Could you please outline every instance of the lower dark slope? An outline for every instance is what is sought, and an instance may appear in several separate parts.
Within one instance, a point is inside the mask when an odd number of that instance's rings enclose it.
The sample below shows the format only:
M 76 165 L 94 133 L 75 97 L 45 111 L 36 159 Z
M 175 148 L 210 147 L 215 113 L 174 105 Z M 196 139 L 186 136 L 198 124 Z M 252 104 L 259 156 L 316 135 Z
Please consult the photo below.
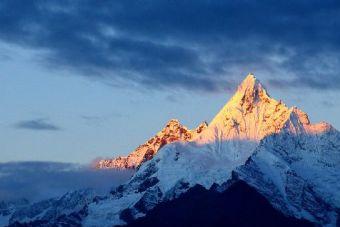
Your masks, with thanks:
M 200 186 L 197 186 L 191 189 L 186 193 L 175 200 L 163 203 L 159 205 L 151 211 L 144 217 L 130 223 L 127 227 L 195 227 L 220 227 L 224 226 L 233 227 L 312 227 L 314 225 L 306 221 L 284 216 L 283 214 L 273 208 L 266 199 L 255 190 L 242 181 L 239 181 L 232 185 L 229 189 L 222 193 L 218 193 L 213 190 L 207 190 Z
M 58 218 L 50 220 L 37 220 L 32 222 L 26 223 L 21 223 L 17 222 L 5 227 L 81 227 L 81 222 L 82 218 L 86 215 L 86 211 L 87 209 L 85 206 L 84 209 L 77 213 L 72 213 L 68 216 L 64 215 L 58 217 Z

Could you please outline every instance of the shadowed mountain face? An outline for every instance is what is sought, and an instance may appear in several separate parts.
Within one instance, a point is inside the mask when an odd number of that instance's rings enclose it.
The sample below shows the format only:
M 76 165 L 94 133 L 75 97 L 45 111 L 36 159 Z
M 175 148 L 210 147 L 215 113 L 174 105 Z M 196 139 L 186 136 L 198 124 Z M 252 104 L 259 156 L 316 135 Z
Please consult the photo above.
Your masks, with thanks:
M 122 214 L 122 218 L 129 223 L 124 227 L 188 227 L 192 226 L 207 227 L 314 227 L 313 224 L 307 221 L 285 216 L 281 213 L 273 208 L 266 199 L 255 190 L 242 181 L 238 181 L 230 186 L 225 192 L 219 192 L 214 189 L 207 190 L 201 186 L 195 186 L 178 198 L 171 201 L 161 203 L 153 209 L 144 217 L 136 220 L 130 219 L 128 212 Z M 66 216 L 60 216 L 55 222 L 43 221 L 36 221 L 24 224 L 18 223 L 14 223 L 9 227 L 57 227 L 61 226 L 68 227 L 81 227 L 81 216 L 86 214 L 86 208 L 83 211 Z
M 267 201 L 267 200 L 252 188 L 240 180 L 222 193 L 217 192 L 214 190 L 207 190 L 200 186 L 196 186 L 181 196 L 177 199 L 167 202 L 162 203 L 149 212 L 145 217 L 132 222 L 126 226 L 129 227 L 183 227 L 193 226 L 206 227 L 222 227 L 226 226 L 235 227 L 313 227 L 314 225 L 307 221 L 284 216 L 284 215 L 273 208 Z M 125 217 L 127 221 L 129 217 Z
M 137 170 L 128 182 L 114 189 L 107 195 L 93 199 L 80 210 L 76 209 L 75 213 L 58 216 L 53 219 L 45 219 L 43 214 L 21 216 L 14 220 L 15 215 L 9 219 L 10 224 L 26 223 L 30 226 L 64 226 L 109 227 L 127 224 L 131 226 L 172 226 L 230 226 L 234 227 L 255 226 L 291 227 L 312 226 L 309 222 L 300 219 L 308 220 L 318 226 L 331 227 L 339 226 L 340 208 L 340 171 L 340 133 L 327 123 L 312 124 L 309 120 L 307 114 L 295 107 L 288 108 L 282 101 L 277 101 L 270 97 L 260 82 L 251 73 L 241 84 L 234 95 L 215 117 L 210 124 L 189 133 L 176 121 L 169 122 L 163 131 L 146 145 L 126 158 L 114 163 L 119 163 L 123 160 L 129 160 Z M 188 136 L 193 132 L 196 136 Z M 177 138 L 181 142 L 174 142 Z M 124 163 L 123 168 L 128 168 Z

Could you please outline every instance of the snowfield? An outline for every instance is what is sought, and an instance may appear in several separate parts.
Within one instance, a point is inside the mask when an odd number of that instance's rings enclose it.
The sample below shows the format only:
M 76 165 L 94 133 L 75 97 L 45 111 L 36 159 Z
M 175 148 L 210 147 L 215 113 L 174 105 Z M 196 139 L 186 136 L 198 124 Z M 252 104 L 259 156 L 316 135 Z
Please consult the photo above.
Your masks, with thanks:
M 106 227 L 125 224 L 132 220 L 145 216 L 147 212 L 162 202 L 176 198 L 195 185 L 201 185 L 207 189 L 220 184 L 219 190 L 223 190 L 237 180 L 242 180 L 262 194 L 277 209 L 286 215 L 311 221 L 318 225 L 330 227 L 339 225 L 340 203 L 340 133 L 327 123 L 312 124 L 309 120 L 307 114 L 295 107 L 288 108 L 283 102 L 271 98 L 263 86 L 251 73 L 246 78 L 238 88 L 231 100 L 225 105 L 208 126 L 188 139 L 181 139 L 163 146 L 146 160 L 139 158 L 135 164 L 142 163 L 130 181 L 111 191 L 107 196 L 95 198 L 85 206 L 86 210 L 79 220 L 79 226 L 94 227 Z M 25 218 L 17 221 L 25 223 Z M 146 155 L 144 149 L 140 155 Z

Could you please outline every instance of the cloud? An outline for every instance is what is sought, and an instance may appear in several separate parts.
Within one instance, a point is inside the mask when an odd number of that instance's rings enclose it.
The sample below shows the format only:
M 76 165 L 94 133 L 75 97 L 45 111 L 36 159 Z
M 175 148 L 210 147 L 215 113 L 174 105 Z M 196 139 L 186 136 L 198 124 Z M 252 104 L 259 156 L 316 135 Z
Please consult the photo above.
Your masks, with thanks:
M 324 107 L 331 108 L 335 106 L 335 103 L 329 100 L 325 100 L 321 102 L 321 106 L 322 104 Z
M 14 127 L 20 129 L 25 129 L 41 131 L 41 130 L 56 131 L 60 130 L 61 129 L 57 126 L 48 122 L 44 119 L 32 119 L 34 120 L 29 120 L 21 121 L 15 124 Z
M 71 70 L 85 77 L 109 83 L 136 84 L 145 88 L 160 89 L 181 89 L 214 92 L 231 88 L 238 80 L 234 75 L 242 76 L 250 71 L 262 75 L 269 80 L 285 83 L 287 87 L 299 87 L 321 89 L 339 89 L 340 55 L 340 19 L 338 15 L 340 11 L 340 2 L 335 0 L 318 0 L 313 2 L 292 0 L 281 2 L 267 0 L 259 2 L 251 1 L 209 1 L 201 0 L 176 2 L 161 0 L 156 2 L 152 0 L 129 2 L 123 0 L 111 1 L 49 1 L 37 1 L 33 3 L 17 0 L 0 2 L 0 40 L 28 47 L 42 50 L 44 54 L 44 61 L 50 68 Z
M 61 195 L 69 191 L 87 188 L 91 188 L 100 193 L 106 192 L 113 187 L 123 183 L 129 179 L 133 172 L 129 170 L 123 171 L 125 170 L 97 170 L 93 169 L 89 166 L 82 166 L 68 163 L 46 162 L 12 162 L 10 163 L 0 163 L 0 201 L 4 200 L 7 201 L 25 198 L 31 201 L 35 201 Z
M 118 113 L 112 113 L 101 115 L 80 115 L 80 118 L 87 124 L 93 126 L 101 126 L 111 120 L 115 118 L 115 119 L 119 118 L 121 119 L 131 117 L 127 114 L 123 114 L 116 112 Z

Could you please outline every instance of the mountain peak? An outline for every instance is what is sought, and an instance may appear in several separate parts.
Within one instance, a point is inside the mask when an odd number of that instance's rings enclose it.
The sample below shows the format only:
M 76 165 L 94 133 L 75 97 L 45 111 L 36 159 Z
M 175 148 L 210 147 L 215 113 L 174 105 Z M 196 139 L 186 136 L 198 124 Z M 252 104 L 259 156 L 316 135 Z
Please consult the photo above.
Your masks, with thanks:
M 212 132 L 218 131 L 222 140 L 239 139 L 244 139 L 257 141 L 270 134 L 277 132 L 282 129 L 290 114 L 289 108 L 281 101 L 277 101 L 269 96 L 266 90 L 259 80 L 250 72 L 239 86 L 236 92 L 230 100 L 214 118 L 210 125 Z M 210 139 L 215 140 L 212 136 Z M 207 131 L 206 134 L 210 132 Z
M 183 126 L 178 119 L 172 118 L 174 119 L 170 119 L 166 124 L 165 128 L 181 127 L 183 127 Z
M 169 120 L 168 120 L 167 124 L 180 124 L 180 121 L 178 119 L 174 118 L 173 118 Z
M 256 78 L 254 74 L 250 73 L 246 76 L 246 77 L 241 83 L 239 86 L 238 90 L 242 90 L 246 88 L 256 88 L 259 83 L 260 85 L 260 81 Z
M 283 130 L 287 130 L 293 133 L 300 133 L 305 132 L 311 134 L 319 133 L 332 130 L 332 127 L 328 124 L 323 123 L 315 124 L 311 124 L 307 114 L 295 107 L 289 108 L 280 100 L 276 100 L 270 97 L 261 82 L 250 72 L 239 86 L 236 92 L 227 104 L 223 107 L 210 124 L 208 128 L 199 138 L 205 138 L 199 143 L 209 143 L 216 140 L 245 140 L 258 141 L 271 134 L 279 132 Z
M 269 96 L 266 90 L 259 80 L 251 73 L 248 74 L 248 75 L 239 86 L 236 93 L 235 94 L 233 99 L 235 99 L 243 104 L 246 103 L 253 103 L 257 102 L 262 99 L 266 99 L 270 97 Z
M 179 120 L 175 119 L 170 119 L 166 124 L 163 129 L 144 143 L 140 145 L 132 152 L 128 156 L 122 157 L 112 158 L 114 159 L 101 160 L 96 163 L 96 168 L 106 168 L 127 169 L 129 168 L 134 169 L 136 168 L 146 161 L 153 158 L 153 157 L 158 151 L 160 149 L 167 144 L 179 141 L 190 141 L 206 129 L 208 126 L 206 122 L 202 122 L 197 128 L 191 130 L 181 124 Z
M 253 82 L 258 81 L 254 74 L 252 73 L 248 73 L 248 74 L 242 83 L 242 84 L 246 82 Z

